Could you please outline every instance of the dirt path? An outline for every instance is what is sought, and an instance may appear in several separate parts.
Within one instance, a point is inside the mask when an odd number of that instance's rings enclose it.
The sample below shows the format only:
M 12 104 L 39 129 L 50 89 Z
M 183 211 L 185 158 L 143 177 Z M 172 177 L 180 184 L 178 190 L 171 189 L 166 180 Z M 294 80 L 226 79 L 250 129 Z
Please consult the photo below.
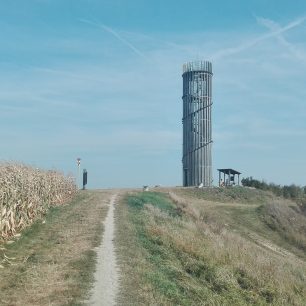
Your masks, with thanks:
M 116 194 L 111 197 L 108 213 L 104 222 L 104 231 L 102 243 L 97 250 L 98 261 L 97 262 L 97 269 L 95 274 L 95 278 L 96 282 L 92 291 L 92 295 L 90 300 L 89 305 L 110 306 L 115 305 L 116 297 L 118 289 L 119 275 L 117 266 L 116 261 L 116 256 L 114 246 L 114 208 L 115 200 L 117 195 Z

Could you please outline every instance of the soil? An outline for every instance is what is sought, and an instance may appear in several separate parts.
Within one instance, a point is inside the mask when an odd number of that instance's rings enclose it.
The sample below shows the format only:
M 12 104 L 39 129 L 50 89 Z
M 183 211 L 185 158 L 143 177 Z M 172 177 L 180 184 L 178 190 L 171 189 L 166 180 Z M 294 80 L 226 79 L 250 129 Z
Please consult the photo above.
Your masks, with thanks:
M 114 229 L 115 225 L 114 214 L 114 207 L 117 194 L 114 194 L 111 198 L 108 211 L 106 218 L 104 222 L 104 233 L 101 245 L 97 249 L 97 268 L 95 274 L 95 283 L 93 288 L 91 297 L 89 305 L 109 306 L 116 305 L 116 298 L 119 287 L 119 272 L 117 264 L 116 255 L 114 245 Z

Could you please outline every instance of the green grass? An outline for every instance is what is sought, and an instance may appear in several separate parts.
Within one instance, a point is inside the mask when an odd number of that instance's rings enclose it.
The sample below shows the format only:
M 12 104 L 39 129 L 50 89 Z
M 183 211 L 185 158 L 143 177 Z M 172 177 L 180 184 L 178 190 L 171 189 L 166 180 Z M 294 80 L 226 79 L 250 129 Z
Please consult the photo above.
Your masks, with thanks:
M 144 192 L 137 195 L 128 197 L 127 201 L 128 205 L 132 208 L 138 209 L 139 210 L 144 208 L 144 205 L 148 205 L 149 204 L 161 210 L 162 211 L 169 213 L 171 215 L 177 215 L 178 213 L 175 207 L 171 201 L 170 199 L 166 198 L 164 194 L 163 193 L 151 192 Z
M 128 210 L 125 215 L 120 217 L 126 218 L 123 232 L 128 233 L 129 241 L 133 243 L 134 249 L 129 251 L 129 256 L 137 258 L 138 266 L 133 272 L 134 286 L 139 287 L 137 292 L 130 286 L 131 293 L 142 297 L 142 303 L 146 305 L 283 305 L 304 305 L 306 298 L 305 282 L 306 278 L 306 266 L 293 258 L 286 258 L 260 245 L 258 241 L 254 241 L 248 237 L 248 231 L 255 231 L 259 235 L 269 233 L 270 229 L 261 218 L 260 204 L 269 200 L 271 194 L 264 194 L 258 205 L 230 207 L 218 206 L 216 211 L 209 206 L 193 205 L 192 199 L 221 199 L 220 194 L 213 195 L 211 191 L 203 197 L 202 190 L 184 190 L 184 195 L 189 194 L 189 201 L 187 205 L 174 204 L 166 194 L 160 193 L 146 192 L 130 195 L 126 200 Z M 242 191 L 237 189 L 239 193 L 238 202 L 255 203 L 255 198 L 260 196 L 257 192 L 253 194 L 253 190 Z M 123 256 L 122 266 L 135 265 L 133 258 L 128 259 Z M 222 193 L 222 201 L 233 198 L 232 193 Z M 143 305 L 134 298 L 133 305 Z M 261 225 L 265 227 L 260 231 L 256 231 Z

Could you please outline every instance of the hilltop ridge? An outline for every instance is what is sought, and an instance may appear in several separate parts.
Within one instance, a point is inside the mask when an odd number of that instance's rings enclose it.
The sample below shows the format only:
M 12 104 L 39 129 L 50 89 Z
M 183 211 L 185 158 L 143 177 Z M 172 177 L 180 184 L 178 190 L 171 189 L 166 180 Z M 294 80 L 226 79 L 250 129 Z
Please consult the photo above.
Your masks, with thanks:
M 214 188 L 210 189 L 178 188 L 160 189 L 156 192 L 148 192 L 129 194 L 117 209 L 117 214 L 121 221 L 119 225 L 119 249 L 126 255 L 121 258 L 124 275 L 129 275 L 129 279 L 124 279 L 123 284 L 122 300 L 131 299 L 135 305 L 140 305 L 140 299 L 148 305 L 154 303 L 162 305 L 285 305 L 304 305 L 306 301 L 305 283 L 306 279 L 306 240 L 305 230 L 306 218 L 299 206 L 290 200 L 275 196 L 272 192 L 240 187 L 235 188 Z M 128 249 L 123 240 L 123 231 L 130 246 L 133 241 L 134 249 Z M 135 269 L 136 262 L 140 263 Z

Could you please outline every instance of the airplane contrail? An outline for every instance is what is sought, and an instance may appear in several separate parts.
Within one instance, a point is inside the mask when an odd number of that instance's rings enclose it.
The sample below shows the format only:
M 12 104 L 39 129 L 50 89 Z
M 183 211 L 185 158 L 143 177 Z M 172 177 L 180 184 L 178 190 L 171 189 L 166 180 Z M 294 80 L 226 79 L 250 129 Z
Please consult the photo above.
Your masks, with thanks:
M 135 53 L 141 57 L 148 59 L 146 55 L 144 54 L 132 44 L 124 38 L 111 28 L 103 24 L 89 20 L 81 18 L 79 21 L 85 23 L 98 27 L 111 34 L 115 37 L 121 42 L 128 47 Z
M 260 36 L 250 41 L 244 43 L 236 47 L 224 49 L 217 52 L 211 57 L 214 60 L 230 55 L 238 53 L 248 49 L 254 46 L 258 43 L 267 39 L 274 37 L 276 37 L 289 30 L 298 26 L 303 23 L 306 19 L 306 16 L 297 19 L 291 22 L 287 25 L 283 27 L 280 27 L 266 34 Z
M 284 46 L 288 49 L 290 53 L 294 55 L 298 60 L 302 60 L 305 61 L 306 57 L 305 53 L 300 50 L 293 44 L 286 40 L 284 36 L 282 34 L 284 33 L 280 33 L 276 35 L 276 39 Z M 258 17 L 256 17 L 258 24 L 262 25 L 271 31 L 271 32 L 280 30 L 280 25 L 274 21 L 270 19 Z M 301 24 L 306 18 L 301 18 L 295 22 L 295 26 L 297 26 Z

